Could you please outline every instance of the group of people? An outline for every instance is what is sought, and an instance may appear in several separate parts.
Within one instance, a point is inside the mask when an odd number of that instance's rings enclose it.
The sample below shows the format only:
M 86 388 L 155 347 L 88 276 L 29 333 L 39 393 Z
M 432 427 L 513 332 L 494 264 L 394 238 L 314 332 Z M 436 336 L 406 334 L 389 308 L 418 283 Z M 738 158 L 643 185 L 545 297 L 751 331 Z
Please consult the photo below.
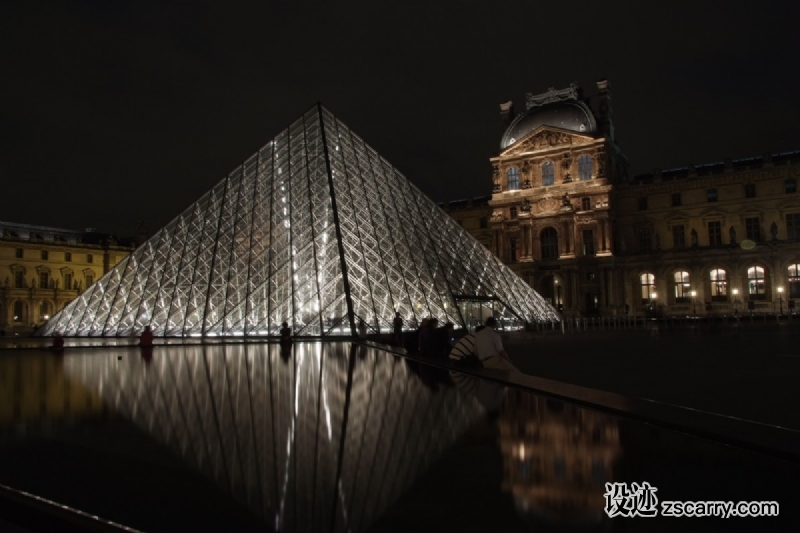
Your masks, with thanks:
M 493 317 L 489 317 L 485 323 L 456 341 L 454 337 L 454 323 L 448 322 L 441 326 L 436 318 L 423 319 L 418 332 L 417 347 L 420 354 L 431 359 L 448 360 L 460 366 L 482 367 L 503 370 L 518 371 L 503 346 L 500 336 L 497 332 L 497 320 Z

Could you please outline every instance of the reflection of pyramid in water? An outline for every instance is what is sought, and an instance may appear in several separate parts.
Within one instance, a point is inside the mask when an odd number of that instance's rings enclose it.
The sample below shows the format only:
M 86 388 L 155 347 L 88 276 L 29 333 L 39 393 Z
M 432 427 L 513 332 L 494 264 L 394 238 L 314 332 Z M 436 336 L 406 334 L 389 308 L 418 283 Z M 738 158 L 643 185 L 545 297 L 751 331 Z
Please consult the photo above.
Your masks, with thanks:
M 380 156 L 325 109 L 317 105 L 241 165 L 60 312 L 41 331 L 46 336 L 58 331 L 71 336 L 130 335 L 149 325 L 160 336 L 207 335 L 275 335 L 286 320 L 298 335 L 355 335 L 357 319 L 362 318 L 372 327 L 388 332 L 396 309 L 405 318 L 431 316 L 465 325 L 456 301 L 461 297 L 493 300 L 506 314 L 527 321 L 557 320 L 552 307 Z

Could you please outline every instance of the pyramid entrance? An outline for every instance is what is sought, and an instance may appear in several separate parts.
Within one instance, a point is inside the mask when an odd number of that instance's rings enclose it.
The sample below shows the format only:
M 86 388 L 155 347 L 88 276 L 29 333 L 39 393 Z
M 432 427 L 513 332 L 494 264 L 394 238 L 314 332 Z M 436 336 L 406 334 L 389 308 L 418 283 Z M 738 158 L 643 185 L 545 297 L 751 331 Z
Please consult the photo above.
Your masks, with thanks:
M 407 326 L 428 316 L 466 328 L 475 316 L 484 316 L 487 304 L 469 307 L 459 295 L 502 305 L 502 315 L 528 322 L 558 320 L 552 307 L 382 157 L 323 106 L 315 105 L 198 199 L 56 315 L 40 331 L 39 335 L 94 336 L 130 336 L 150 326 L 157 337 L 276 336 L 285 321 L 299 337 L 355 336 L 359 320 L 364 320 L 372 331 L 390 332 L 395 312 L 400 312 Z

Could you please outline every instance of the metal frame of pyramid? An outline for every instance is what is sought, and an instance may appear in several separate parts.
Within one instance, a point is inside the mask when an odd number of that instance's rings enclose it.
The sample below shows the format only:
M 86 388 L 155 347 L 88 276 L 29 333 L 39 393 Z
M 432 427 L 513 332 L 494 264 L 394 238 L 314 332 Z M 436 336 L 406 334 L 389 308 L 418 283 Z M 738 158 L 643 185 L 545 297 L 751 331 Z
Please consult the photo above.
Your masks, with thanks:
M 318 103 L 128 256 L 49 321 L 38 334 L 76 336 L 129 336 L 149 325 L 157 336 L 244 336 L 277 335 L 285 320 L 299 336 L 356 335 L 356 322 L 362 318 L 373 331 L 390 331 L 396 310 L 407 320 L 431 316 L 465 327 L 457 302 L 459 298 L 489 299 L 499 303 L 507 314 L 528 322 L 559 320 L 555 311 L 537 293 L 323 106 Z

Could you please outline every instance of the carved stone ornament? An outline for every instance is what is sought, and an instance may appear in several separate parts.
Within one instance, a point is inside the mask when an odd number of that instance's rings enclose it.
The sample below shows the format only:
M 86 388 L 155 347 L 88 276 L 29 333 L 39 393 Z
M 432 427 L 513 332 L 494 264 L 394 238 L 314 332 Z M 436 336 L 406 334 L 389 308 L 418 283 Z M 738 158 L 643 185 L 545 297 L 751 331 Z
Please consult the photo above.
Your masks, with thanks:
M 549 213 L 557 211 L 560 206 L 560 202 L 558 199 L 551 197 L 547 197 L 539 200 L 537 204 L 540 212 L 545 213 Z
M 544 93 L 538 94 L 526 93 L 526 110 L 535 107 L 541 106 L 549 103 L 570 100 L 577 100 L 580 96 L 580 88 L 574 81 L 570 86 L 564 89 L 556 89 L 551 87 Z

